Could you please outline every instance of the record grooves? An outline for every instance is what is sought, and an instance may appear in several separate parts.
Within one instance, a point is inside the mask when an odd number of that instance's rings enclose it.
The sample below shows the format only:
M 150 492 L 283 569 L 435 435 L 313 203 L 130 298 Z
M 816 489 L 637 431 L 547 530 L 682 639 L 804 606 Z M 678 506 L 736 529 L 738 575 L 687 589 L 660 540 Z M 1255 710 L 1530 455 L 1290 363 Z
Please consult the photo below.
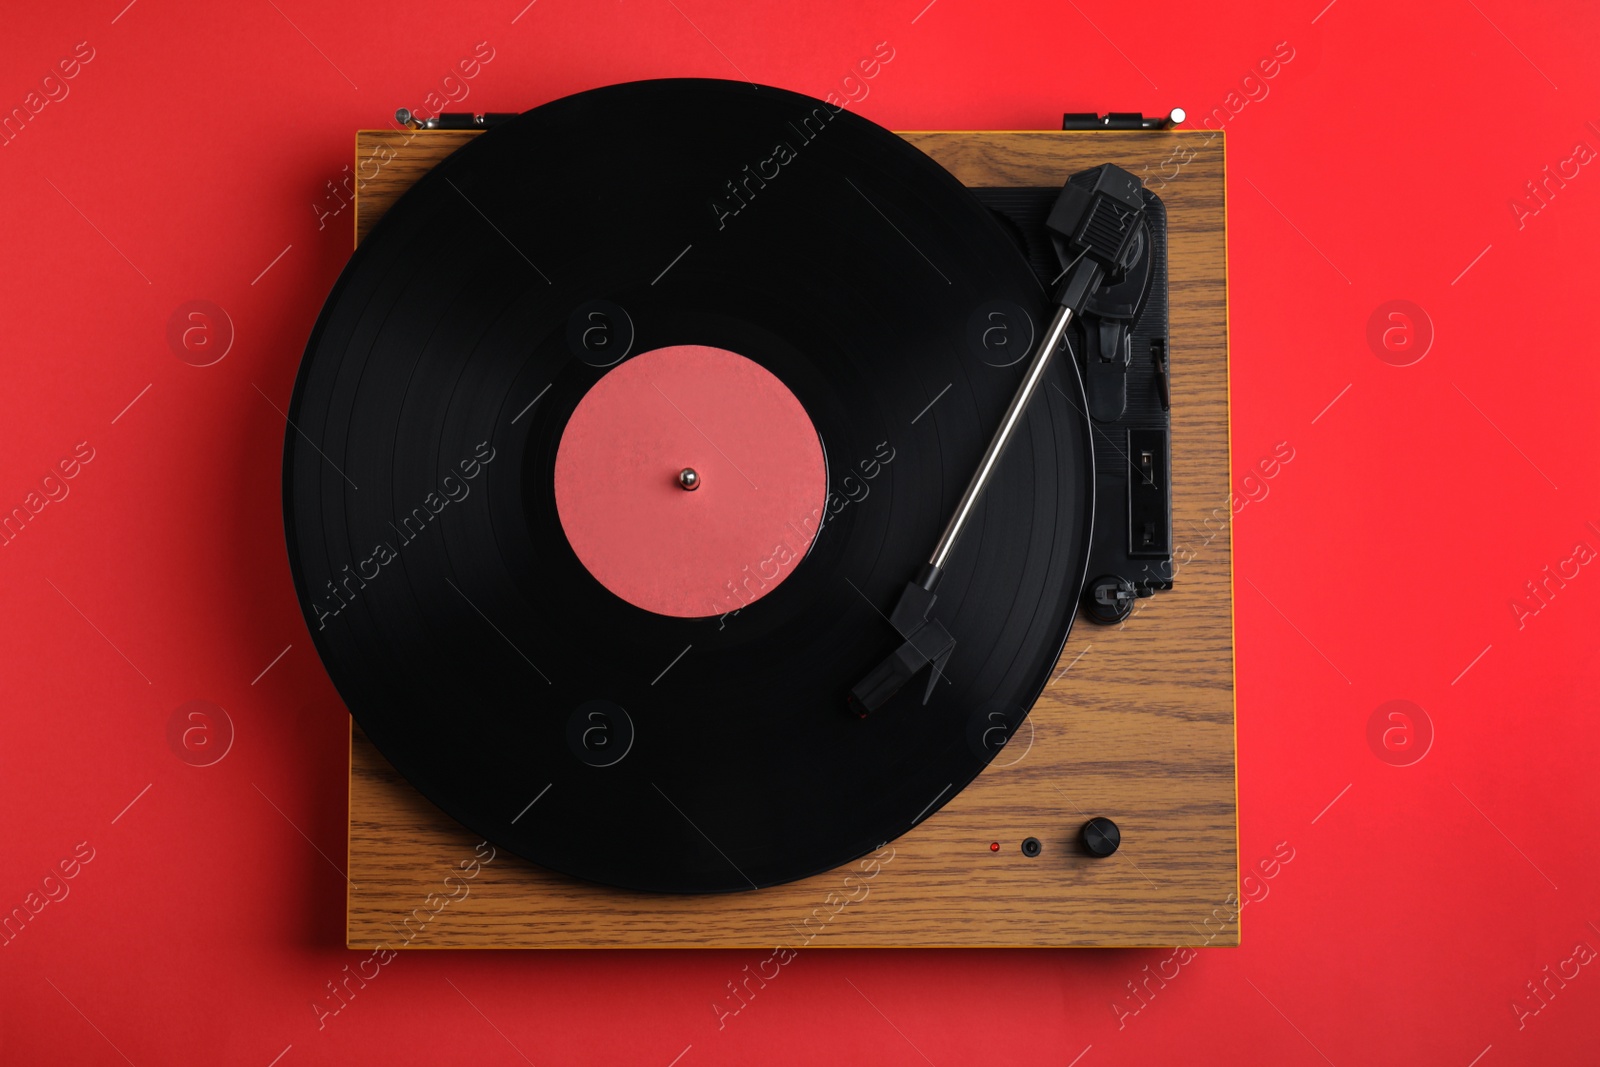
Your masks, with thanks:
M 950 175 L 893 134 L 813 99 L 740 82 L 666 81 L 612 87 L 553 102 L 484 134 L 436 167 L 386 215 L 346 267 L 315 328 L 296 387 L 285 451 L 285 511 L 291 561 L 308 624 L 337 687 L 364 731 L 419 791 L 478 834 L 553 870 L 624 888 L 677 892 L 725 892 L 786 882 L 854 860 L 939 810 L 987 764 L 983 725 L 1016 726 L 1045 684 L 1073 618 L 1093 521 L 1092 451 L 1076 364 L 1057 359 L 953 557 L 939 597 L 941 617 L 963 641 L 926 707 L 908 690 L 866 721 L 844 713 L 844 693 L 885 651 L 884 612 L 931 546 L 1017 385 L 1021 367 L 990 365 L 967 344 L 973 314 L 1003 300 L 1041 321 L 1046 296 L 1010 236 Z M 634 354 L 682 344 L 722 348 L 760 364 L 798 398 L 822 442 L 828 494 L 809 550 L 780 585 L 738 611 L 690 619 L 649 613 L 610 593 L 580 562 L 563 531 L 553 488 L 558 443 L 575 409 L 608 369 L 569 342 L 574 314 L 599 302 L 623 313 Z

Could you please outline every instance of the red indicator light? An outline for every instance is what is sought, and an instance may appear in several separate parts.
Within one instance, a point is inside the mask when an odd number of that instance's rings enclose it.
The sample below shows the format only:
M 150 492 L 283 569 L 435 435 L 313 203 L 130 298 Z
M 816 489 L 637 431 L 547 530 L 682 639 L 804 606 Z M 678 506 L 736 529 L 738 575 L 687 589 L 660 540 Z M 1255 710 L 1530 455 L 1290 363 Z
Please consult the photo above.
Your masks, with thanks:
M 989 847 L 990 847 L 991 852 L 998 852 L 1000 848 L 1000 844 L 996 841 L 991 843 Z

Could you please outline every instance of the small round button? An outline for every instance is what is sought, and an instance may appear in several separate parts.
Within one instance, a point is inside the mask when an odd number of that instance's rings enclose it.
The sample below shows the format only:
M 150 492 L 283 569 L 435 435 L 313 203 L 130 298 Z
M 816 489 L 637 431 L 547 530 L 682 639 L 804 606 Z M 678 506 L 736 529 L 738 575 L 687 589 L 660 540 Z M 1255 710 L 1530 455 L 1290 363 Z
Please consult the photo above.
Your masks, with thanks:
M 1027 837 L 1021 844 L 1021 850 L 1025 856 L 1032 857 L 1038 856 L 1042 851 L 1042 843 L 1036 837 Z
M 1112 820 L 1104 817 L 1094 817 L 1085 823 L 1080 832 L 1080 838 L 1086 850 L 1092 855 L 1098 857 L 1106 857 L 1116 852 L 1120 844 L 1120 830 Z

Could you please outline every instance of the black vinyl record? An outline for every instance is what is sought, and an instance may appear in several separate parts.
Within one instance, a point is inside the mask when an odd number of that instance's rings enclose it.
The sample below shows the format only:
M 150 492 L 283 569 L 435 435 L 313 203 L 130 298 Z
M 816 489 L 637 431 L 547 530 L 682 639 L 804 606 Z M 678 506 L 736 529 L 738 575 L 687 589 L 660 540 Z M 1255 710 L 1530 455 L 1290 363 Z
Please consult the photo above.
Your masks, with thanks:
M 1040 331 L 1046 295 L 1007 233 L 950 174 L 894 134 L 816 99 L 746 83 L 675 79 L 614 86 L 555 101 L 486 132 L 439 164 L 396 203 L 351 258 L 315 326 L 295 388 L 284 464 L 286 527 L 296 588 L 324 664 L 363 731 L 421 793 L 477 834 L 549 869 L 623 888 L 713 893 L 779 884 L 846 864 L 935 813 L 980 772 L 1043 689 L 1069 631 L 1086 561 L 1093 506 L 1092 463 L 1082 388 L 1072 359 L 1056 358 L 947 566 L 936 613 L 959 643 L 925 706 L 925 673 L 869 719 L 845 711 L 848 689 L 902 641 L 884 617 L 928 555 L 1019 382 L 1024 365 L 985 348 L 990 324 L 1008 315 L 1013 334 Z M 564 536 L 552 489 L 556 449 L 569 416 L 623 346 L 634 354 L 669 345 L 711 345 L 741 353 L 783 381 L 816 425 L 837 507 L 787 581 L 733 617 L 679 618 L 645 612 L 612 594 L 587 571 Z M 619 345 L 599 360 L 573 342 L 573 323 L 603 308 Z

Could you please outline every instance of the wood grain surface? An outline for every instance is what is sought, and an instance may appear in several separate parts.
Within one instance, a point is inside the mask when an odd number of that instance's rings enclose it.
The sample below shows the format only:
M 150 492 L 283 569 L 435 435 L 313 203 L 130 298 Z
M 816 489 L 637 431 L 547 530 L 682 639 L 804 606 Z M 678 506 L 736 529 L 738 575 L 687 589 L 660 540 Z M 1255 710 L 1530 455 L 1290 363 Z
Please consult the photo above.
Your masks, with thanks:
M 1084 167 L 1113 161 L 1140 175 L 1166 201 L 1169 223 L 1175 589 L 1145 600 L 1122 627 L 1075 626 L 1052 681 L 1017 736 L 979 778 L 923 824 L 859 863 L 782 887 L 718 896 L 652 895 L 599 887 L 546 871 L 482 843 L 410 788 L 358 730 L 352 728 L 347 943 L 353 948 L 747 947 L 753 949 L 839 947 L 1236 945 L 1239 941 L 1229 460 L 1224 146 L 1211 132 L 921 132 L 902 135 L 971 186 L 1047 186 Z M 416 179 L 476 132 L 363 131 L 357 136 L 357 241 Z M 1107 860 L 1091 859 L 1074 846 L 1078 827 L 1094 814 L 1112 817 L 1123 830 L 1123 848 Z M 1028 835 L 1042 839 L 1044 852 L 1030 860 L 1018 848 Z

